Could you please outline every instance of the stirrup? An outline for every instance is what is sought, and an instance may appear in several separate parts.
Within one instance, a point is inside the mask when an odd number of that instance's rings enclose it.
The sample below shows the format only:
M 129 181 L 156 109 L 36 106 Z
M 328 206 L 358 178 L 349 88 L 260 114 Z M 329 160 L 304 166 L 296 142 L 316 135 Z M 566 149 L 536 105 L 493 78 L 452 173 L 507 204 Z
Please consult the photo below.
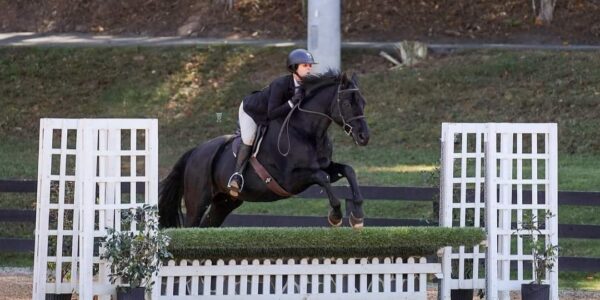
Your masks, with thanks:
M 238 190 L 236 191 L 239 193 L 243 190 L 244 184 L 244 179 L 243 175 L 239 172 L 236 172 L 232 174 L 228 182 L 227 188 L 231 189 L 231 184 L 233 180 L 234 177 L 237 176 L 241 179 L 241 184 Z

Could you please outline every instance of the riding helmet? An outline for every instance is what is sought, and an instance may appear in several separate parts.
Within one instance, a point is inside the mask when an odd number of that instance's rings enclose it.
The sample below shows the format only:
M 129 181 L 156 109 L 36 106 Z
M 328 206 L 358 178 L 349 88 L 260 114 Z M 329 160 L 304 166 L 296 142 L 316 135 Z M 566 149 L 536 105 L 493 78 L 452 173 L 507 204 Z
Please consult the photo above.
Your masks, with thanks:
M 313 55 L 311 53 L 304 49 L 295 49 L 288 54 L 287 61 L 287 66 L 289 71 L 291 72 L 295 72 L 298 64 L 316 64 L 318 63 L 314 61 Z

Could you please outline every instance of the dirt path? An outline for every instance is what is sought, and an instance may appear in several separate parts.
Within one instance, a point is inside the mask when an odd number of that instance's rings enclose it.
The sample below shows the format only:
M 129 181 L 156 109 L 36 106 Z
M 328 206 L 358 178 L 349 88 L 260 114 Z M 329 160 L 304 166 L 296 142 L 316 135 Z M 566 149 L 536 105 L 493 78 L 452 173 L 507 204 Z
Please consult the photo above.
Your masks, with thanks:
M 32 299 L 32 275 L 0 275 L 0 300 L 21 300 Z

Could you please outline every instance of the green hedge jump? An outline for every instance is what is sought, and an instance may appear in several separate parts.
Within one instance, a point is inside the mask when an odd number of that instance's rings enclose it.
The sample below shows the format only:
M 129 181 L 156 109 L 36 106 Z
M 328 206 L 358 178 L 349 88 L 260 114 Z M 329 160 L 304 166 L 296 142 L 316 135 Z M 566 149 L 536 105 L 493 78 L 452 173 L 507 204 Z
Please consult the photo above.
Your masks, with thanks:
M 485 240 L 485 232 L 479 228 L 406 227 L 368 227 L 361 230 L 355 230 L 348 228 L 216 228 L 204 229 L 200 228 L 170 229 L 165 230 L 166 234 L 172 238 L 169 248 L 175 259 L 211 259 L 296 258 L 310 257 L 315 258 L 382 257 L 390 256 L 397 257 L 424 256 L 434 254 L 440 248 L 447 246 L 473 246 Z

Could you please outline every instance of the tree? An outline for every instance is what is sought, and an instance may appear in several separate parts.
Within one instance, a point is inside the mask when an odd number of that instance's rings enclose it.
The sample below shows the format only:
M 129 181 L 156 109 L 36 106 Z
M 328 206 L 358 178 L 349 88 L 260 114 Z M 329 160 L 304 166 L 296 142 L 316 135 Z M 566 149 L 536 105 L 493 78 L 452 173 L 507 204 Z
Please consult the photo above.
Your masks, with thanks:
M 540 6 L 539 14 L 537 14 L 536 20 L 536 24 L 541 25 L 546 24 L 550 24 L 553 18 L 553 14 L 554 10 L 557 0 L 539 0 Z M 536 13 L 536 9 L 535 0 L 532 0 L 533 10 L 534 8 L 534 14 Z

